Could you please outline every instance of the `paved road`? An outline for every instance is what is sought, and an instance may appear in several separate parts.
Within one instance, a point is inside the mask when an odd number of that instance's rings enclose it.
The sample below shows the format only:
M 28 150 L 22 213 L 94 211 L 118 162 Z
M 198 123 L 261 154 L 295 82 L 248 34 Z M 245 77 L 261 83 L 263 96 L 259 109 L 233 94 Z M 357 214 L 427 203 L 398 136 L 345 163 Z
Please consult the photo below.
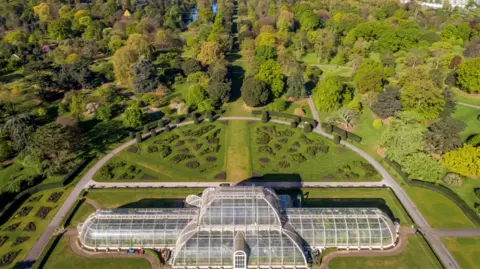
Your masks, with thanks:
M 374 159 L 362 150 L 347 142 L 341 141 L 342 144 L 356 152 L 373 165 L 394 192 L 408 213 L 423 232 L 424 236 L 441 261 L 445 268 L 461 269 L 460 267 L 449 251 L 444 245 L 437 234 L 431 232 L 431 227 L 416 206 L 403 189 L 378 161 Z M 309 97 L 308 102 L 313 115 L 316 120 L 319 121 L 318 113 L 312 99 Z M 325 133 L 321 128 L 320 123 L 314 131 L 324 136 L 332 138 L 332 135 Z

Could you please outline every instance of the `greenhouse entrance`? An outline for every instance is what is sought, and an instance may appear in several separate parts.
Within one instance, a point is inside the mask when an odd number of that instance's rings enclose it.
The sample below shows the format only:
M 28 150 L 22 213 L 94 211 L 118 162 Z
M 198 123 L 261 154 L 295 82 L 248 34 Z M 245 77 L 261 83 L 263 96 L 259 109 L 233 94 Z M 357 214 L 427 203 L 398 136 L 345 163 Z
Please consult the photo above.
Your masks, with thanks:
M 398 226 L 383 212 L 376 208 L 294 208 L 282 199 L 271 189 L 260 187 L 220 187 L 205 189 L 201 196 L 189 195 L 186 199 L 186 208 L 142 209 L 100 209 L 88 217 L 86 221 L 78 225 L 79 241 L 84 248 L 96 250 L 116 250 L 133 248 L 142 249 L 157 249 L 167 248 L 173 251 L 167 262 L 174 268 L 231 268 L 235 269 L 258 268 L 310 268 L 312 261 L 311 252 L 327 248 L 352 249 L 385 249 L 395 246 L 398 236 Z

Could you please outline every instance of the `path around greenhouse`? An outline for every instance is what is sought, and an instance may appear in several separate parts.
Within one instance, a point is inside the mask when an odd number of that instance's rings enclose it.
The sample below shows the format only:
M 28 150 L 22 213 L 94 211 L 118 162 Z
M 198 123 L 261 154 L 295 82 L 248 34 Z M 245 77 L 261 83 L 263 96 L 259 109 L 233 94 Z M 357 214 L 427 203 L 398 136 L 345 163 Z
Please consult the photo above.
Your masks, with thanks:
M 436 233 L 431 228 L 426 220 L 412 201 L 401 187 L 383 167 L 382 165 L 362 150 L 347 142 L 341 141 L 342 144 L 354 151 L 371 163 L 382 176 L 383 180 L 379 182 L 367 182 L 363 183 L 359 182 L 355 183 L 351 182 L 311 182 L 295 183 L 303 186 L 320 187 L 390 187 L 395 193 L 424 236 L 446 268 L 461 269 L 448 250 L 443 244 L 440 239 L 440 235 Z M 90 168 L 77 184 L 54 217 L 44 232 L 31 249 L 24 260 L 26 264 L 33 264 L 38 258 L 51 238 L 57 230 L 63 217 L 67 214 L 76 201 L 79 195 L 84 188 L 88 188 L 94 185 L 98 187 L 102 186 L 107 187 L 124 187 L 135 188 L 145 186 L 154 188 L 157 183 L 101 183 L 93 181 L 94 174 L 115 155 L 130 146 L 136 143 L 134 139 L 123 144 L 106 155 Z M 178 182 L 176 183 L 159 183 L 162 184 L 172 184 L 179 187 L 211 187 L 208 185 L 217 183 L 188 182 Z M 216 120 L 236 120 L 259 121 L 259 118 L 251 117 L 221 117 Z M 314 130 L 314 132 L 328 138 L 333 139 L 333 136 L 324 132 L 319 125 Z M 311 98 L 308 101 L 314 117 L 318 122 L 318 114 Z M 171 125 L 178 127 L 193 124 L 193 121 L 180 123 Z M 271 182 L 266 184 L 280 184 L 283 188 L 288 183 L 284 182 Z M 276 120 L 270 120 L 273 122 L 289 125 L 290 123 L 286 121 Z M 143 135 L 144 140 L 151 135 L 148 133 Z M 161 131 L 160 127 L 157 131 Z

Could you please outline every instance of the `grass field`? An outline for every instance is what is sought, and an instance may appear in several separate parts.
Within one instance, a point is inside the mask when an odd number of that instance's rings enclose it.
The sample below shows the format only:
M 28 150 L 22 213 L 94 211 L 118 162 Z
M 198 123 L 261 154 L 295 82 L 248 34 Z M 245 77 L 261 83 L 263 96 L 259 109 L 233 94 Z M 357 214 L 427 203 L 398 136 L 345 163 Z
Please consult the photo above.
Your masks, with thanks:
M 115 258 L 97 259 L 90 259 L 78 256 L 71 251 L 69 246 L 67 237 L 62 237 L 58 243 L 52 253 L 43 267 L 45 269 L 95 269 L 99 268 L 106 269 L 146 269 L 150 268 L 150 263 L 144 259 L 119 259 Z
M 385 211 L 390 210 L 394 217 L 399 219 L 402 226 L 410 226 L 414 223 L 412 221 L 395 195 L 390 189 L 384 188 L 370 188 L 366 189 L 362 188 L 304 188 L 303 191 L 305 198 L 305 207 L 338 206 L 357 206 L 377 207 Z
M 53 217 L 56 213 L 65 199 L 66 199 L 72 188 L 65 189 L 59 188 L 57 189 L 53 189 L 36 193 L 28 199 L 19 208 L 5 224 L 1 225 L 0 230 L 2 231 L 1 236 L 9 236 L 8 240 L 0 247 L 0 257 L 7 253 L 7 252 L 21 250 L 19 254 L 11 265 L 1 268 L 14 268 L 15 263 L 21 261 L 32 247 L 36 241 L 44 231 Z M 51 208 L 51 210 L 44 219 L 36 216 L 37 212 L 42 206 Z M 60 198 L 57 202 L 48 202 L 47 200 L 53 192 L 63 192 Z M 28 239 L 22 243 L 15 246 L 12 246 L 16 239 L 22 237 L 28 237 Z M 27 216 L 20 216 L 19 213 L 25 207 L 32 207 Z M 35 227 L 35 231 L 24 231 L 25 227 L 30 223 L 34 223 Z M 15 224 L 19 224 L 17 228 L 13 231 L 5 230 Z M 33 201 L 29 199 L 39 197 L 39 201 Z
M 342 146 L 336 145 L 330 140 L 322 137 L 314 133 L 305 134 L 301 128 L 293 129 L 289 126 L 270 123 L 268 124 L 253 124 L 249 125 L 251 137 L 251 152 L 254 172 L 267 176 L 271 177 L 271 181 L 281 181 L 285 180 L 292 181 L 376 181 L 381 179 L 375 169 L 358 155 L 352 151 Z
M 421 235 L 409 235 L 408 239 L 408 243 L 405 250 L 399 255 L 387 257 L 350 257 L 334 258 L 329 264 L 330 269 L 374 268 L 382 269 L 384 268 L 407 269 L 426 269 L 443 268 L 441 264 Z
M 457 105 L 455 113 L 453 114 L 453 118 L 463 121 L 467 125 L 465 129 L 460 133 L 462 139 L 465 141 L 470 137 L 477 134 L 480 134 L 480 109 L 476 109 L 474 108 L 461 105 Z
M 155 137 L 142 142 L 140 146 L 136 145 L 123 151 L 110 160 L 107 165 L 111 168 L 109 176 L 104 176 L 104 170 L 99 171 L 93 178 L 98 181 L 214 181 L 217 174 L 224 171 L 225 139 L 226 126 L 222 123 L 218 122 L 213 124 L 192 125 L 176 128 L 169 132 L 162 132 Z
M 455 95 L 455 99 L 459 102 L 460 102 L 468 104 L 480 106 L 480 94 L 469 94 L 457 88 L 453 88 L 453 91 Z
M 196 194 L 200 195 L 205 188 L 165 188 L 147 189 L 143 188 L 141 189 L 93 189 L 88 191 L 86 197 L 95 201 L 105 208 L 113 208 L 122 207 L 135 208 L 143 207 L 147 208 L 179 206 L 185 197 L 191 194 Z
M 95 212 L 95 208 L 92 206 L 84 202 L 83 202 L 78 209 L 74 214 L 67 227 L 64 228 L 76 228 L 78 224 L 86 220 L 87 217 L 91 214 Z
M 454 257 L 459 264 L 461 268 L 466 269 L 472 269 L 477 268 L 480 264 L 480 248 L 477 246 L 480 246 L 480 238 L 461 238 L 443 237 L 442 241 Z
M 250 143 L 250 135 L 247 121 L 229 121 L 227 129 L 227 144 L 226 167 L 227 179 L 230 181 L 236 182 L 247 179 L 251 176 L 251 161 L 249 145 Z

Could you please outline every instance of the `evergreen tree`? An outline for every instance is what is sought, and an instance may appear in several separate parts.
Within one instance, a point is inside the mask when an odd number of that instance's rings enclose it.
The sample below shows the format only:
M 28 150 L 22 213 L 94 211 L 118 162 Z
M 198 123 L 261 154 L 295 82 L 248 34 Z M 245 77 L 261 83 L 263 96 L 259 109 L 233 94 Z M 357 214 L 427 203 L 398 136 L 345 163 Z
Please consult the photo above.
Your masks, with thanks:
M 292 75 L 287 78 L 287 96 L 297 99 L 306 98 L 307 94 L 304 81 L 302 72 L 298 70 L 296 70 Z
M 138 93 L 142 93 L 151 92 L 155 91 L 159 84 L 156 70 L 153 64 L 150 60 L 141 59 L 133 65 L 132 69 L 134 78 L 133 85 L 134 91 Z

